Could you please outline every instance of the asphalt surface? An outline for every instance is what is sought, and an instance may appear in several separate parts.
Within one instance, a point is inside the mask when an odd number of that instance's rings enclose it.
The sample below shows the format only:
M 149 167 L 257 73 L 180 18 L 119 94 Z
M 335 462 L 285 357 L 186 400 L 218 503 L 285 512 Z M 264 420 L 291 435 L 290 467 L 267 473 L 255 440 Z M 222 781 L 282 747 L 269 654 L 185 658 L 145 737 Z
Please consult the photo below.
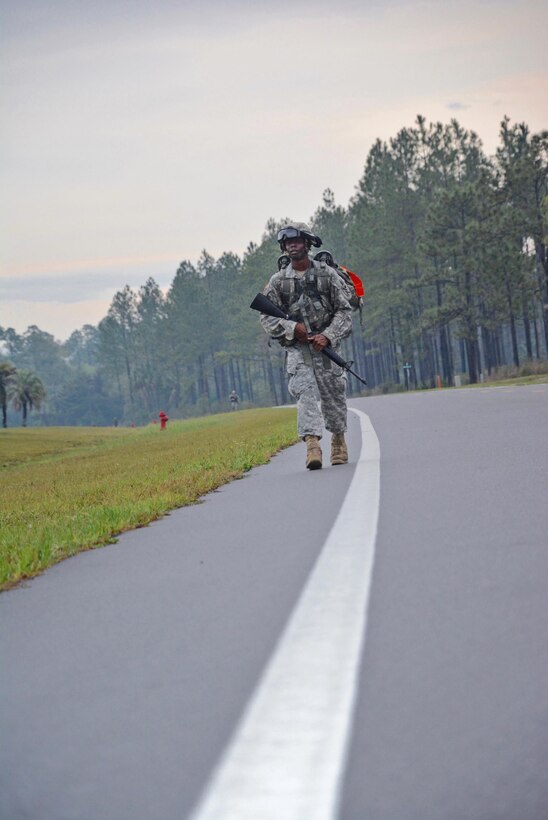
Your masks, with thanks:
M 373 578 L 367 638 L 341 817 L 374 820 L 546 820 L 548 811 L 548 385 L 444 391 L 364 402 L 381 444 L 381 500 L 375 572 Z
M 207 496 L 204 503 L 178 510 L 151 526 L 123 535 L 117 545 L 81 554 L 54 567 L 23 586 L 0 595 L 0 818 L 43 820 L 164 820 L 184 817 L 196 801 L 270 655 L 327 536 L 353 475 L 353 464 L 307 473 L 304 469 L 304 444 L 279 453 L 271 463 Z M 359 425 L 353 416 L 349 421 L 354 453 L 359 450 Z
M 0 817 L 4 820 L 113 820 L 186 817 L 198 799 L 246 704 L 322 548 L 354 473 L 352 464 L 306 474 L 299 444 L 193 507 L 177 511 L 149 527 L 122 536 L 118 544 L 71 558 L 21 587 L 0 595 Z M 548 597 L 548 386 L 430 392 L 359 400 L 353 404 L 369 414 L 381 445 L 381 504 L 368 622 L 340 812 L 341 820 L 453 820 L 541 820 L 548 817 Z M 349 438 L 351 458 L 359 451 L 359 425 L 351 413 Z

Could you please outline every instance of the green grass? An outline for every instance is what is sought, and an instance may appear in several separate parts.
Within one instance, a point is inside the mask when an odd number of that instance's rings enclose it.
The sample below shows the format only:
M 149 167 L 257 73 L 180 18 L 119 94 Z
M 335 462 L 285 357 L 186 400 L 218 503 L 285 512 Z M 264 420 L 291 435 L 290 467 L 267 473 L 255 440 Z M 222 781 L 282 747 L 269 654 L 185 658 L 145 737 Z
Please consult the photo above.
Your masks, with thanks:
M 27 429 L 17 428 L 0 431 L 0 468 L 28 462 L 35 463 L 42 460 L 75 452 L 81 453 L 83 448 L 90 448 L 109 443 L 114 444 L 135 435 L 135 430 L 128 428 L 102 428 L 68 427 L 64 428 L 50 427 L 36 427 Z
M 24 578 L 33 576 L 55 563 L 82 550 L 112 542 L 118 533 L 147 524 L 172 509 L 193 503 L 206 493 L 243 474 L 255 465 L 266 463 L 273 454 L 297 440 L 294 408 L 244 411 L 183 421 L 170 421 L 166 430 L 161 432 L 155 424 L 145 428 L 20 428 L 0 431 L 0 590 Z

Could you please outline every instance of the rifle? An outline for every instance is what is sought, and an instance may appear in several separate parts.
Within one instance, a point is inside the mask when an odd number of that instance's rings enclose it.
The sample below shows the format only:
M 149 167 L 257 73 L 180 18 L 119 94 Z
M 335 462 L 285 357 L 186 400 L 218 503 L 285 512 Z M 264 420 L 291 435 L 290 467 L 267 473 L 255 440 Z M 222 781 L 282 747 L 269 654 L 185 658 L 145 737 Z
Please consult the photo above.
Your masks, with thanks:
M 262 293 L 258 293 L 251 303 L 250 308 L 274 318 L 292 320 L 290 316 L 286 314 L 274 303 Z M 347 362 L 328 346 L 322 349 L 322 353 L 333 362 L 354 376 L 365 385 L 367 385 L 367 381 L 352 369 L 353 361 Z

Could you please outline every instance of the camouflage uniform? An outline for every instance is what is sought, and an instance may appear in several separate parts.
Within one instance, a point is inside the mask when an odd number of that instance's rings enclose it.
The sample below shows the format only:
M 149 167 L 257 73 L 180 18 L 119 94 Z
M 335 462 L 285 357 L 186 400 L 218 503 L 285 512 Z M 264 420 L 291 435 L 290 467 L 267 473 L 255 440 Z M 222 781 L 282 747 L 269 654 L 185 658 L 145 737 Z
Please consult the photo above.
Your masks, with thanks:
M 352 332 L 352 310 L 341 285 L 339 276 L 333 268 L 311 260 L 308 270 L 301 274 L 289 265 L 273 275 L 263 292 L 269 299 L 291 316 L 293 320 L 278 319 L 261 315 L 261 322 L 265 331 L 287 349 L 286 370 L 289 378 L 288 387 L 290 394 L 297 400 L 298 416 L 298 435 L 303 438 L 309 434 L 321 438 L 324 424 L 327 430 L 333 433 L 343 433 L 347 430 L 346 372 L 321 353 L 313 350 L 311 345 L 300 343 L 294 339 L 295 322 L 304 320 L 310 333 L 323 333 L 330 342 L 332 349 L 336 351 L 341 341 Z

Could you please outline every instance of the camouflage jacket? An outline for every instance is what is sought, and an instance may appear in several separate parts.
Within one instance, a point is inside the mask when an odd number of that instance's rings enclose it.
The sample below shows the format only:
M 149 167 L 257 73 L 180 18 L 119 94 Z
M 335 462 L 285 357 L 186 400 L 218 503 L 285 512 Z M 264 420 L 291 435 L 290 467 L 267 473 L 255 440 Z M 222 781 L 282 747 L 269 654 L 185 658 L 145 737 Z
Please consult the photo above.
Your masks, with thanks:
M 309 269 L 301 275 L 294 271 L 291 265 L 273 274 L 263 292 L 272 301 L 291 317 L 287 320 L 274 318 L 262 315 L 260 321 L 267 334 L 284 346 L 298 345 L 294 337 L 295 324 L 299 321 L 304 321 L 313 333 L 321 333 L 328 338 L 333 348 L 338 347 L 341 341 L 352 332 L 352 309 L 346 297 L 338 275 L 331 267 L 311 260 Z

